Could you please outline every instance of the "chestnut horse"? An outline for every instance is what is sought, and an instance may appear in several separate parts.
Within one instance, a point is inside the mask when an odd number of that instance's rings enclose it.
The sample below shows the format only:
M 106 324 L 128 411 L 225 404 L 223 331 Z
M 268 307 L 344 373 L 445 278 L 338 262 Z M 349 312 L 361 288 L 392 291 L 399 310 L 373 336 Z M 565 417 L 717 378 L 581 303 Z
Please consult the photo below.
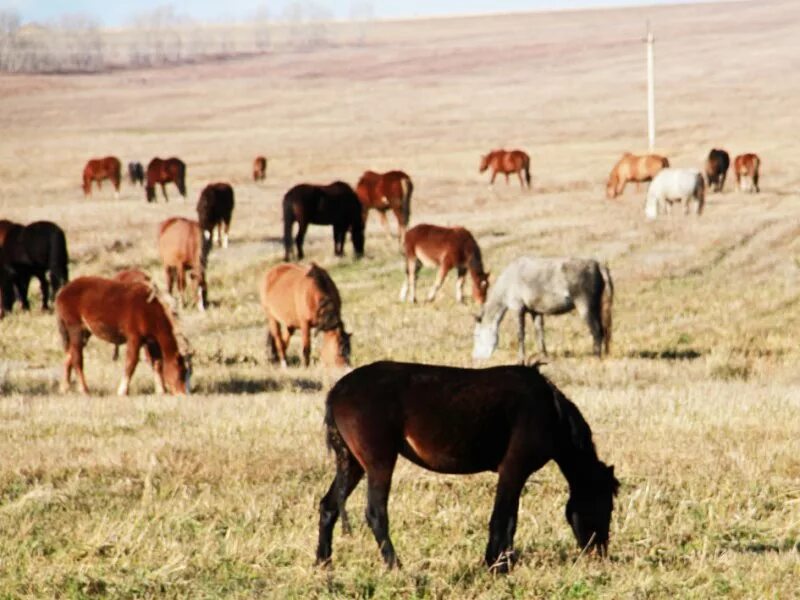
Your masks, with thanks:
M 266 178 L 267 161 L 266 157 L 262 156 L 257 156 L 253 162 L 253 169 L 252 167 L 253 179 L 255 181 L 262 181 Z
M 480 248 L 471 233 L 463 227 L 443 227 L 421 223 L 406 232 L 403 244 L 406 268 L 406 278 L 400 293 L 400 301 L 404 303 L 410 290 L 410 302 L 416 302 L 416 280 L 417 274 L 422 265 L 438 267 L 437 278 L 428 295 L 427 301 L 433 301 L 452 267 L 457 269 L 456 298 L 458 302 L 463 302 L 463 285 L 468 270 L 471 276 L 473 297 L 476 302 L 482 305 L 485 301 L 489 284 L 489 273 L 484 271 Z
M 96 182 L 99 191 L 103 180 L 108 179 L 112 182 L 115 190 L 115 198 L 119 198 L 119 193 L 121 178 L 121 163 L 119 159 L 113 156 L 106 156 L 108 157 L 91 159 L 85 165 L 82 176 L 84 193 L 87 197 L 91 195 L 91 188 L 92 182 Z
M 234 205 L 234 192 L 231 184 L 219 182 L 208 184 L 202 191 L 197 204 L 198 219 L 205 239 L 210 242 L 215 231 L 218 245 L 228 248 L 228 233 Z
M 350 354 L 350 334 L 346 332 L 341 317 L 341 300 L 337 287 L 326 271 L 313 263 L 308 266 L 280 264 L 267 271 L 259 287 L 261 303 L 268 320 L 267 346 L 273 361 L 280 360 L 282 367 L 286 368 L 286 349 L 294 331 L 299 328 L 301 332 L 303 348 L 303 363 L 308 368 L 310 361 L 311 331 L 312 327 L 322 333 L 321 362 L 325 367 L 348 367 Z
M 510 174 L 517 173 L 522 189 L 527 186 L 529 190 L 531 186 L 530 163 L 530 159 L 528 154 L 520 150 L 515 150 L 509 151 L 502 149 L 491 151 L 489 154 L 482 156 L 479 171 L 481 173 L 485 172 L 488 168 L 492 168 L 492 175 L 489 186 L 493 186 L 496 177 L 498 173 L 504 174 L 508 185 Z
M 391 209 L 398 221 L 398 236 L 401 243 L 410 219 L 411 201 L 414 186 L 409 176 L 402 171 L 391 171 L 381 174 L 368 170 L 360 178 L 356 188 L 356 192 L 362 205 L 363 220 L 366 225 L 369 210 L 373 209 L 378 211 L 384 229 L 391 235 L 390 227 L 385 213 Z
M 622 194 L 627 183 L 631 181 L 636 183 L 638 192 L 640 183 L 650 181 L 661 169 L 670 167 L 669 160 L 665 157 L 654 154 L 639 156 L 626 152 L 613 168 L 608 179 L 606 192 L 607 198 L 612 199 Z
M 472 369 L 394 362 L 379 362 L 358 368 L 340 379 L 327 395 L 325 420 L 328 446 L 336 455 L 336 475 L 319 506 L 318 564 L 326 564 L 331 560 L 333 527 L 341 514 L 344 532 L 350 532 L 345 507 L 347 498 L 367 473 L 367 501 L 366 518 L 388 567 L 400 566 L 390 537 L 387 505 L 393 472 L 399 455 L 421 467 L 434 472 L 461 475 L 492 471 L 499 474 L 484 560 L 492 570 L 507 571 L 514 558 L 513 546 L 520 495 L 529 477 L 553 459 L 570 486 L 565 515 L 579 546 L 606 555 L 613 501 L 619 486 L 612 467 L 598 460 L 590 428 L 576 406 L 533 366 L 503 366 L 485 369 Z
M 290 189 L 284 196 L 283 205 L 285 262 L 289 262 L 292 252 L 292 231 L 294 222 L 298 222 L 298 231 L 295 240 L 298 259 L 303 260 L 303 243 L 308 224 L 333 225 L 334 249 L 335 256 L 342 256 L 344 252 L 344 243 L 347 232 L 350 231 L 356 258 L 362 258 L 364 250 L 364 226 L 361 203 L 351 186 L 341 180 L 328 185 L 299 184 Z
M 760 193 L 759 182 L 760 175 L 759 173 L 761 161 L 758 155 L 751 153 L 739 155 L 734 159 L 734 172 L 736 179 L 736 183 L 738 190 L 742 191 Z
M 127 350 L 124 374 L 117 391 L 118 395 L 127 395 L 131 378 L 138 363 L 140 349 L 144 347 L 147 358 L 154 370 L 156 392 L 163 393 L 165 385 L 174 394 L 188 394 L 190 373 L 188 346 L 178 331 L 170 312 L 159 299 L 153 289 L 146 285 L 125 283 L 98 277 L 80 277 L 65 286 L 57 296 L 55 303 L 58 326 L 66 355 L 61 390 L 66 393 L 70 386 L 73 368 L 77 373 L 80 387 L 84 395 L 89 393 L 83 370 L 83 349 L 91 334 L 113 344 L 127 343 Z
M 151 277 L 146 273 L 138 269 L 133 268 L 120 271 L 113 277 L 113 280 L 123 283 L 132 284 L 144 284 L 155 291 L 155 287 Z M 114 350 L 112 358 L 115 361 L 119 358 L 119 344 L 114 344 Z
M 185 201 L 186 197 L 185 175 L 186 169 L 184 162 L 179 159 L 174 157 L 166 159 L 156 158 L 152 159 L 148 165 L 146 175 L 146 197 L 148 202 L 154 202 L 156 198 L 155 193 L 155 185 L 160 184 L 165 201 L 169 201 L 165 187 L 166 183 L 173 182 L 175 183 L 181 196 Z
M 190 271 L 190 275 L 193 283 L 193 296 L 197 297 L 198 309 L 203 312 L 207 303 L 207 287 L 205 274 L 207 263 L 207 256 L 211 246 L 203 237 L 199 222 L 180 217 L 173 217 L 162 222 L 159 227 L 158 240 L 159 253 L 164 267 L 168 293 L 173 296 L 173 289 L 176 282 L 178 289 L 178 304 L 183 307 L 186 287 L 186 271 Z

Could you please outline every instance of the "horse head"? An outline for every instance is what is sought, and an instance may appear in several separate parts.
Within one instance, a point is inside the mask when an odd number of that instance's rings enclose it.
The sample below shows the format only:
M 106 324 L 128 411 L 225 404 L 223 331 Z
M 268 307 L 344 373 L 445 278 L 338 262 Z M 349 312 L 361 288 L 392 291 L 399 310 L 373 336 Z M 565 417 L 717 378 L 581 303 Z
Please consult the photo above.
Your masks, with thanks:
M 498 330 L 497 325 L 488 320 L 484 320 L 484 314 L 475 316 L 475 325 L 473 337 L 473 353 L 472 355 L 474 360 L 485 360 L 490 358 L 498 343 Z
M 323 340 L 320 352 L 320 360 L 325 367 L 332 368 L 344 368 L 349 369 L 351 365 L 350 360 L 351 350 L 350 339 L 352 334 L 345 331 L 344 325 L 340 322 L 337 327 L 323 332 Z
M 481 305 L 485 304 L 489 287 L 490 272 L 481 272 L 474 281 L 473 290 L 473 297 L 476 302 Z
M 486 171 L 489 165 L 490 160 L 492 155 L 492 153 L 488 153 L 490 154 L 482 155 L 481 160 L 479 168 L 479 172 L 482 173 Z
M 164 382 L 170 393 L 177 395 L 188 395 L 190 392 L 190 383 L 192 372 L 192 350 L 186 337 L 179 331 L 174 332 L 177 345 L 177 351 L 174 357 L 169 360 L 164 359 Z
M 606 555 L 608 546 L 610 521 L 613 508 L 613 499 L 619 488 L 619 482 L 614 475 L 614 467 L 605 465 L 602 461 L 597 461 L 596 465 L 586 476 L 579 486 L 572 490 L 566 506 L 565 515 L 578 544 L 582 548 L 596 551 L 601 557 Z

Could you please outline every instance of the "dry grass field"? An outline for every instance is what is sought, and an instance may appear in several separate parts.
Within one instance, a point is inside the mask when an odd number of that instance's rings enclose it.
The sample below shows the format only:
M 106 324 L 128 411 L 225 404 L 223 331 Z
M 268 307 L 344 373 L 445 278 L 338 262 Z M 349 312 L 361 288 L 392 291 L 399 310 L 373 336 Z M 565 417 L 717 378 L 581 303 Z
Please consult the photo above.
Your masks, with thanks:
M 21 221 L 53 219 L 68 232 L 72 277 L 141 265 L 163 283 L 155 246 L 155 225 L 169 215 L 193 215 L 197 194 L 209 180 L 230 180 L 237 190 L 231 248 L 210 254 L 210 310 L 204 315 L 187 309 L 181 319 L 195 350 L 194 394 L 187 398 L 155 397 L 148 366 L 139 364 L 129 399 L 113 396 L 123 364 L 111 362 L 112 347 L 93 339 L 85 356 L 91 398 L 56 392 L 62 357 L 53 314 L 13 312 L 0 325 L 0 597 L 561 598 L 794 597 L 800 581 L 800 245 L 799 6 L 789 0 L 617 11 L 553 13 L 375 24 L 363 43 L 218 63 L 87 76 L 0 76 L 0 217 Z M 319 367 L 278 370 L 267 363 L 256 285 L 264 270 L 282 258 L 280 204 L 283 193 L 298 181 L 356 180 L 365 168 L 403 168 L 414 178 L 413 223 L 463 224 L 473 231 L 494 274 L 519 254 L 591 256 L 608 261 L 616 283 L 613 355 L 603 362 L 592 357 L 589 333 L 575 314 L 546 320 L 550 358 L 543 371 L 576 402 L 592 426 L 601 459 L 614 464 L 623 484 L 612 523 L 611 559 L 599 561 L 580 556 L 563 516 L 567 485 L 552 463 L 531 478 L 522 499 L 516 541 L 521 560 L 509 576 L 491 576 L 482 563 L 495 476 L 434 476 L 404 462 L 398 466 L 389 507 L 393 538 L 404 569 L 387 573 L 363 518 L 364 484 L 350 498 L 354 535 L 335 533 L 333 569 L 314 569 L 318 501 L 332 478 L 333 460 L 325 448 L 321 415 L 330 379 Z M 330 229 L 311 228 L 305 253 L 328 269 L 340 287 L 357 366 L 382 358 L 470 366 L 473 303 L 455 304 L 452 273 L 437 303 L 407 306 L 396 301 L 403 277 L 397 248 L 371 217 L 364 261 L 333 258 Z M 642 193 L 630 187 L 617 202 L 604 199 L 604 179 L 621 152 L 645 149 L 643 23 L 650 17 L 657 34 L 658 147 L 676 166 L 699 166 L 712 146 L 759 153 L 763 161 L 762 194 L 711 194 L 702 218 L 675 216 L 645 223 Z M 84 160 L 109 153 L 146 163 L 153 155 L 180 155 L 188 165 L 189 200 L 147 205 L 142 190 L 125 184 L 117 202 L 108 188 L 86 200 L 79 187 Z M 494 146 L 525 147 L 532 156 L 534 186 L 530 194 L 500 182 L 492 192 L 477 171 L 479 154 Z M 492 365 L 516 360 L 515 323 L 507 317 Z M 250 182 L 250 160 L 260 152 L 271 157 L 266 183 Z

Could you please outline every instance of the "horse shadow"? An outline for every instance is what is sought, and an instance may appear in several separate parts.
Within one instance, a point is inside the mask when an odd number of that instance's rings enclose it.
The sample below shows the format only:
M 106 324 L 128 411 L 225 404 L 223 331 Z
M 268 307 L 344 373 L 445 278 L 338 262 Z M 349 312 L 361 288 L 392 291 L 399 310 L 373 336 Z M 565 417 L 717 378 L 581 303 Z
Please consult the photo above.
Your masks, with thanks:
M 683 360 L 694 360 L 701 357 L 702 353 L 695 349 L 691 348 L 685 349 L 671 349 L 658 351 L 650 350 L 644 350 L 632 351 L 627 354 L 627 357 L 654 360 L 682 361 Z
M 323 390 L 323 384 L 319 381 L 306 377 L 287 377 L 281 378 L 259 377 L 254 378 L 238 377 L 233 378 L 214 383 L 204 387 L 203 392 L 209 394 L 232 395 L 253 395 L 273 392 L 287 391 L 303 393 L 315 393 Z

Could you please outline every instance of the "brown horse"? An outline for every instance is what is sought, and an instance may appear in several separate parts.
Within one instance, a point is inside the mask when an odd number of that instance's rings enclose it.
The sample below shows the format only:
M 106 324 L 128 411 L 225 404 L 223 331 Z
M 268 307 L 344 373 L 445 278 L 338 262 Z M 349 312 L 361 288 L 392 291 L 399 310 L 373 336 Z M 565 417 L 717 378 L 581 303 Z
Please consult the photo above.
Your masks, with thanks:
M 661 170 L 670 166 L 669 160 L 665 157 L 654 154 L 639 156 L 626 152 L 613 168 L 608 179 L 606 192 L 607 198 L 612 199 L 622 194 L 627 183 L 632 181 L 636 183 L 638 192 L 640 183 L 650 181 Z
M 491 471 L 499 474 L 484 562 L 493 570 L 507 571 L 514 558 L 513 546 L 520 495 L 529 477 L 553 459 L 570 486 L 565 516 L 580 547 L 606 555 L 613 501 L 619 485 L 612 468 L 598 459 L 590 429 L 577 407 L 535 368 L 524 366 L 503 366 L 486 369 L 469 369 L 394 362 L 377 362 L 354 370 L 338 381 L 327 395 L 325 420 L 328 445 L 336 454 L 336 475 L 320 505 L 317 564 L 326 564 L 331 560 L 333 527 L 341 514 L 344 532 L 350 532 L 345 508 L 346 500 L 366 473 L 367 477 L 367 499 L 366 520 L 375 537 L 387 567 L 400 566 L 390 537 L 387 505 L 392 477 L 399 455 L 429 471 L 460 475 Z
M 73 368 L 77 373 L 81 390 L 85 394 L 89 393 L 83 370 L 83 348 L 92 334 L 113 344 L 127 343 L 126 363 L 123 378 L 117 390 L 119 395 L 127 395 L 131 378 L 138 363 L 140 349 L 144 346 L 146 355 L 154 370 L 156 392 L 163 393 L 165 385 L 174 394 L 188 394 L 190 373 L 188 346 L 178 331 L 170 312 L 149 286 L 138 284 L 132 284 L 96 277 L 80 277 L 65 286 L 57 296 L 55 303 L 58 326 L 66 356 L 61 390 L 65 392 L 69 389 Z
M 181 196 L 185 201 L 186 197 L 185 175 L 186 171 L 185 163 L 179 159 L 174 157 L 163 159 L 157 157 L 152 159 L 148 165 L 146 175 L 146 184 L 145 188 L 147 201 L 152 202 L 156 200 L 155 191 L 155 185 L 160 184 L 165 201 L 169 201 L 165 187 L 166 183 L 173 182 L 175 183 Z
M 108 157 L 91 159 L 85 165 L 82 176 L 84 193 L 87 197 L 91 195 L 91 183 L 96 181 L 98 190 L 101 190 L 102 180 L 109 179 L 112 183 L 115 190 L 115 198 L 119 198 L 119 193 L 121 178 L 121 163 L 119 159 L 113 156 L 106 156 Z
M 202 191 L 197 204 L 198 219 L 205 238 L 210 244 L 215 230 L 218 244 L 224 248 L 228 248 L 228 233 L 234 207 L 234 191 L 230 184 L 222 182 L 208 184 Z
M 398 222 L 398 236 L 401 243 L 410 219 L 411 201 L 413 190 L 413 184 L 411 178 L 402 171 L 391 171 L 381 174 L 369 170 L 364 172 L 357 184 L 356 191 L 362 206 L 363 221 L 366 225 L 369 210 L 373 209 L 378 211 L 384 229 L 391 235 L 389 224 L 385 213 L 391 208 Z
M 151 289 L 155 291 L 155 287 L 151 277 L 146 273 L 138 269 L 133 268 L 120 271 L 113 277 L 113 280 L 123 283 L 132 284 L 142 284 L 147 286 Z M 114 361 L 118 360 L 119 354 L 119 344 L 114 344 L 114 350 L 112 358 Z
M 761 161 L 758 155 L 751 153 L 736 156 L 734 163 L 734 172 L 736 179 L 737 188 L 741 191 L 760 193 L 759 182 L 760 175 L 759 173 Z
M 193 296 L 197 297 L 198 309 L 203 312 L 207 303 L 207 287 L 205 274 L 210 243 L 204 240 L 200 226 L 198 222 L 180 217 L 173 217 L 161 223 L 159 227 L 158 240 L 159 253 L 164 267 L 168 293 L 172 296 L 174 286 L 177 281 L 178 293 L 178 303 L 182 306 L 184 301 L 186 286 L 186 270 L 190 271 L 190 275 L 193 282 Z
M 280 264 L 267 271 L 259 287 L 261 303 L 268 320 L 267 344 L 269 353 L 274 362 L 279 359 L 282 367 L 286 368 L 286 349 L 294 331 L 299 328 L 301 332 L 303 349 L 303 364 L 308 367 L 310 362 L 311 332 L 312 328 L 322 333 L 321 362 L 326 367 L 349 367 L 350 349 L 350 334 L 346 332 L 341 317 L 341 300 L 337 287 L 326 271 L 312 262 L 308 267 L 292 264 Z M 281 329 L 281 325 L 285 330 L 285 335 Z
M 266 178 L 267 161 L 266 157 L 260 155 L 255 158 L 253 162 L 253 169 L 252 167 L 253 179 L 255 181 L 262 181 Z
M 473 296 L 474 300 L 480 304 L 485 303 L 489 282 L 489 273 L 484 271 L 480 248 L 471 233 L 463 227 L 443 227 L 421 223 L 406 232 L 403 244 L 407 276 L 400 293 L 400 301 L 405 302 L 410 288 L 410 302 L 416 302 L 416 280 L 417 274 L 422 265 L 438 267 L 438 274 L 436 280 L 427 297 L 427 301 L 433 301 L 452 267 L 457 269 L 456 298 L 458 302 L 463 302 L 463 285 L 468 270 L 471 276 Z
M 522 189 L 527 186 L 529 190 L 531 186 L 530 163 L 530 159 L 528 154 L 520 150 L 513 150 L 509 151 L 502 149 L 492 151 L 486 155 L 482 156 L 479 171 L 481 173 L 485 172 L 488 168 L 492 168 L 492 175 L 489 186 L 493 186 L 496 177 L 498 173 L 504 174 L 508 185 L 510 174 L 517 173 Z

